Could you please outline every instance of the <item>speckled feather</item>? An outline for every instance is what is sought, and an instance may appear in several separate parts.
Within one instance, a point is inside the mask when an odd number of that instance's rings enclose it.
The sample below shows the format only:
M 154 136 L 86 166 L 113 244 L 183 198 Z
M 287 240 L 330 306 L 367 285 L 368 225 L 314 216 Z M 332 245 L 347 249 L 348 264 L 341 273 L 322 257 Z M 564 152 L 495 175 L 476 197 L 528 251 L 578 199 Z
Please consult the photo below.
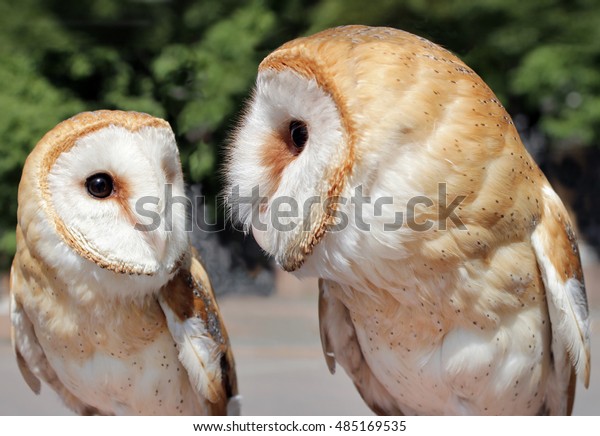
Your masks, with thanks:
M 253 229 L 265 250 L 274 255 L 283 268 L 301 276 L 321 276 L 321 335 L 329 368 L 334 359 L 348 372 L 367 403 L 379 413 L 434 414 L 565 414 L 571 412 L 576 372 L 587 386 L 589 378 L 589 322 L 581 266 L 573 231 L 566 210 L 522 144 L 511 118 L 482 79 L 450 52 L 422 38 L 395 29 L 346 26 L 289 42 L 265 58 L 260 66 L 255 95 L 230 147 L 228 168 L 229 186 L 241 186 L 241 193 L 257 184 L 272 198 L 285 195 L 297 198 L 343 196 L 348 200 L 359 186 L 365 196 L 395 200 L 377 212 L 364 207 L 363 221 L 371 227 L 368 233 L 357 226 L 354 204 L 347 202 L 313 212 L 310 231 L 282 232 L 267 224 L 267 230 Z M 434 226 L 419 232 L 405 224 L 391 231 L 385 227 L 417 196 L 429 198 L 432 206 L 416 210 L 415 223 L 431 220 Z M 309 126 L 309 139 L 301 154 L 291 157 L 284 127 L 292 119 L 301 119 Z M 349 218 L 347 228 L 331 231 L 337 210 Z M 435 213 L 459 200 L 455 219 Z M 268 216 L 271 205 L 262 205 L 262 215 Z

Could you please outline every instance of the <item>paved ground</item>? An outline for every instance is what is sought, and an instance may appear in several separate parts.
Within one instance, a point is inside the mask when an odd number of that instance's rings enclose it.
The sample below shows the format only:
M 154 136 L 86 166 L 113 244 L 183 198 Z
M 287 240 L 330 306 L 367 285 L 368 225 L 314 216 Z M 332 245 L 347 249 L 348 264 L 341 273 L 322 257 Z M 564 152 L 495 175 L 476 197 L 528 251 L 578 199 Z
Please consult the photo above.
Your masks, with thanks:
M 318 295 L 310 289 L 297 290 L 302 287 L 292 283 L 297 291 L 273 297 L 236 297 L 223 299 L 221 307 L 231 335 L 237 362 L 240 389 L 244 397 L 243 408 L 244 415 L 363 415 L 370 414 L 341 368 L 334 377 L 329 374 L 322 356 L 318 331 L 316 300 Z M 46 387 L 38 398 L 30 391 L 21 378 L 14 360 L 7 331 L 8 325 L 6 317 L 0 316 L 0 415 L 46 415 L 69 414 L 54 394 Z M 600 266 L 585 273 L 591 302 L 595 308 L 592 312 L 592 376 L 590 389 L 586 391 L 580 385 L 574 411 L 580 415 L 600 415 L 600 303 Z M 313 288 L 315 283 L 311 283 L 306 287 Z

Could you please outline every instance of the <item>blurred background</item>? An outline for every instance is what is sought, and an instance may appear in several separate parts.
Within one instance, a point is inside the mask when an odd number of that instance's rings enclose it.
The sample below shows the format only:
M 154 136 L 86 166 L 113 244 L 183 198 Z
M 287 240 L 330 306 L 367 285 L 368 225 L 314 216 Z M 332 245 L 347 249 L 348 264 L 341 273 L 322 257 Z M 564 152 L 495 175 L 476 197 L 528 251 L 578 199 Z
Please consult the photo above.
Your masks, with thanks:
M 403 0 L 247 0 L 22 0 L 0 4 L 0 211 L 0 378 L 15 383 L 14 390 L 24 389 L 9 351 L 6 313 L 7 273 L 14 252 L 18 181 L 25 158 L 44 133 L 63 120 L 83 110 L 114 109 L 142 111 L 168 120 L 177 136 L 190 194 L 206 199 L 195 207 L 206 218 L 193 234 L 193 240 L 208 261 L 207 265 L 225 312 L 239 357 L 242 391 L 246 385 L 250 392 L 250 413 L 295 413 L 286 406 L 295 404 L 297 413 L 368 413 L 343 374 L 330 377 L 319 351 L 315 282 L 298 282 L 277 271 L 252 240 L 227 226 L 217 198 L 221 188 L 220 166 L 227 134 L 233 128 L 252 87 L 259 60 L 287 40 L 341 24 L 386 25 L 406 30 L 439 43 L 459 56 L 486 80 L 513 118 L 526 145 L 578 221 L 594 330 L 598 332 L 599 272 L 596 253 L 600 246 L 600 0 Z M 22 406 L 8 389 L 9 402 L 0 406 L 0 413 L 64 413 L 64 409 L 38 408 L 25 395 Z M 599 367 L 595 364 L 589 395 L 600 396 Z M 575 406 L 580 413 L 600 413 L 585 399 Z M 318 389 L 323 403 L 307 400 L 306 390 Z M 313 381 L 288 386 L 290 375 Z

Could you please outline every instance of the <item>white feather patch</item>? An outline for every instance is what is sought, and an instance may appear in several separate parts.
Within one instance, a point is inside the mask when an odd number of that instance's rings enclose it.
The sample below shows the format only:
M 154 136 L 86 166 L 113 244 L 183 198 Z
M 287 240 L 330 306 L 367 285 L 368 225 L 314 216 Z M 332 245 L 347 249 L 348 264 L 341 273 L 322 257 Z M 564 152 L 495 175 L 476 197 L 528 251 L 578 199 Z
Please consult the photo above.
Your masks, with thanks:
M 166 317 L 168 326 L 172 336 L 177 344 L 179 352 L 179 359 L 188 373 L 191 384 L 202 397 L 213 403 L 218 402 L 221 396 L 220 386 L 221 374 L 219 363 L 219 353 L 218 346 L 210 336 L 202 319 L 194 317 L 189 318 L 181 323 L 163 298 L 159 295 L 159 302 Z

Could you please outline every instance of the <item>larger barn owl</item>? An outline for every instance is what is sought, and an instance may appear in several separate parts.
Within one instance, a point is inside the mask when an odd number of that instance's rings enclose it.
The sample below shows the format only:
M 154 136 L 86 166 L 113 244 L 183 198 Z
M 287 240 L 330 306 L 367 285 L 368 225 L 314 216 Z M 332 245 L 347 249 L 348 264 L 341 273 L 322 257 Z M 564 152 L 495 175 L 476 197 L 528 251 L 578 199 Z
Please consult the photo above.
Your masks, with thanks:
M 351 26 L 332 29 L 287 43 L 266 57 L 260 65 L 254 95 L 230 146 L 227 171 L 231 212 L 287 272 L 320 278 L 319 314 L 322 344 L 331 373 L 338 362 L 347 372 L 368 405 L 380 414 L 569 414 L 572 409 L 577 374 L 588 385 L 590 367 L 588 312 L 581 266 L 573 230 L 563 205 L 523 146 L 510 117 L 489 88 L 468 66 L 444 49 L 420 37 L 396 29 Z
M 144 114 L 118 111 L 99 111 L 78 115 L 60 124 L 44 136 L 27 159 L 20 184 L 17 235 L 17 251 L 11 271 L 11 313 L 13 341 L 21 373 L 32 390 L 39 393 L 41 379 L 50 385 L 74 411 L 83 414 L 223 414 L 236 411 L 238 403 L 235 368 L 229 342 L 206 272 L 190 247 L 185 229 L 184 200 L 183 178 L 174 136 L 167 122 Z

